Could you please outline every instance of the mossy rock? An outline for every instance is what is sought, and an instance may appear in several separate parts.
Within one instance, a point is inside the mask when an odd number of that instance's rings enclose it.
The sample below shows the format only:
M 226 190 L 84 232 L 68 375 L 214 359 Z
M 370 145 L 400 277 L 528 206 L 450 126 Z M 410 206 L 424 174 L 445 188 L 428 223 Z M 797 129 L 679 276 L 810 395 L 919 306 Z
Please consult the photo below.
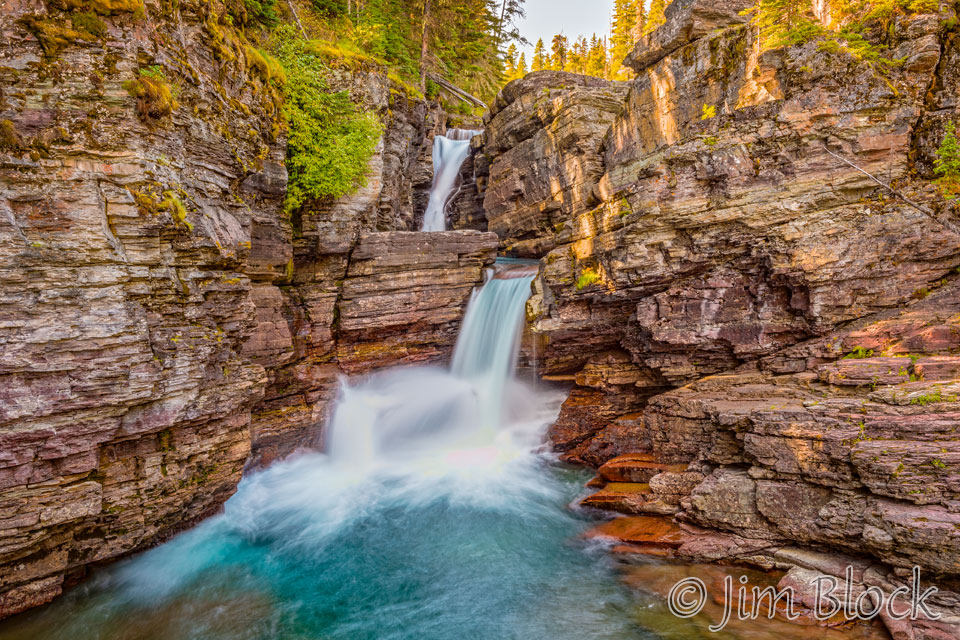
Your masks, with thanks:
M 74 13 L 70 17 L 71 24 L 73 28 L 80 32 L 86 33 L 100 40 L 105 40 L 108 34 L 108 29 L 106 23 L 102 21 L 94 11 Z
M 143 0 L 53 0 L 53 6 L 66 11 L 72 11 L 76 10 L 85 11 L 93 11 L 101 15 L 112 15 L 124 13 L 142 13 L 144 8 Z
M 98 41 L 97 37 L 85 31 L 80 31 L 67 25 L 62 18 L 46 18 L 36 15 L 27 15 L 17 21 L 20 25 L 36 37 L 46 57 L 54 58 L 67 47 L 78 42 L 92 43 Z
M 162 72 L 155 71 L 152 67 L 141 71 L 140 76 L 135 80 L 127 81 L 123 85 L 130 95 L 137 99 L 137 114 L 143 121 L 157 120 L 167 117 L 179 106 L 176 100 L 172 86 L 166 80 Z
M 16 130 L 13 122 L 8 119 L 0 121 L 0 150 L 16 153 L 23 151 L 25 146 L 22 140 Z

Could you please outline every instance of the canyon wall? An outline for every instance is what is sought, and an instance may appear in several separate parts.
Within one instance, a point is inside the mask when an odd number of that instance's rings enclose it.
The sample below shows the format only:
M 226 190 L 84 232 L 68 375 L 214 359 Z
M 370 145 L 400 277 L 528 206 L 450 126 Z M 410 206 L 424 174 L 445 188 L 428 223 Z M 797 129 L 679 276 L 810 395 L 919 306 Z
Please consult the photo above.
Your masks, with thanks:
M 667 10 L 667 25 L 642 39 L 627 60 L 638 75 L 625 84 L 555 72 L 534 73 L 505 87 L 491 109 L 475 160 L 475 197 L 483 203 L 486 226 L 464 217 L 462 225 L 496 231 L 506 253 L 541 260 L 530 312 L 541 374 L 576 384 L 550 434 L 557 449 L 568 459 L 598 466 L 621 454 L 642 454 L 633 465 L 646 469 L 626 488 L 620 473 L 600 475 L 614 484 L 592 503 L 634 514 L 666 514 L 690 529 L 726 532 L 708 545 L 688 545 L 687 560 L 745 560 L 773 567 L 772 551 L 793 544 L 867 556 L 888 586 L 903 581 L 915 564 L 946 591 L 939 601 L 952 624 L 960 626 L 960 442 L 955 434 L 960 424 L 960 210 L 933 185 L 933 161 L 947 121 L 960 115 L 960 51 L 954 2 L 941 2 L 941 12 L 897 17 L 884 35 L 896 64 L 884 70 L 844 48 L 816 41 L 762 52 L 744 10 L 753 3 L 676 0 Z M 902 637 L 951 637 L 960 627 L 946 625 Z
M 369 166 L 366 185 L 347 199 L 312 205 L 292 219 L 281 213 L 287 179 L 279 94 L 241 31 L 231 29 L 226 7 L 216 3 L 43 3 L 38 0 L 13 0 L 0 19 L 0 290 L 0 617 L 48 601 L 87 567 L 154 544 L 214 511 L 232 494 L 245 466 L 261 464 L 316 443 L 339 377 L 398 362 L 436 361 L 448 357 L 466 300 L 495 254 L 496 237 L 478 232 L 454 232 L 431 237 L 407 232 L 430 185 L 432 136 L 445 127 L 445 116 L 436 106 L 410 99 L 379 70 L 338 71 L 333 83 L 382 117 L 386 131 Z

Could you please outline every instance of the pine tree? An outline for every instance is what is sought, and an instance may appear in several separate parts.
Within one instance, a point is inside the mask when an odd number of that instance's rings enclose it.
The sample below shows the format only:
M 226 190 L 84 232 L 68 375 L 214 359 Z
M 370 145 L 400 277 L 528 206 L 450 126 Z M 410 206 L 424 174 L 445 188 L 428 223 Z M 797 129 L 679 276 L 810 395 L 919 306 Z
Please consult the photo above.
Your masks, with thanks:
M 525 54 L 524 52 L 521 52 L 517 63 L 515 69 L 515 78 L 522 78 L 526 76 L 528 72 L 528 69 Z
M 566 70 L 568 58 L 568 41 L 566 37 L 561 34 L 558 34 L 553 37 L 551 50 L 552 54 L 550 60 L 550 65 L 553 70 L 562 71 Z
M 590 47 L 587 60 L 585 74 L 600 77 L 606 77 L 607 55 L 606 48 L 603 41 L 593 34 L 590 43 Z
M 666 22 L 665 14 L 665 10 L 672 0 L 651 0 L 651 1 L 644 28 L 644 33 L 650 33 Z
M 497 25 L 497 36 L 501 43 L 509 41 L 524 41 L 519 31 L 515 25 L 516 20 L 524 18 L 526 14 L 525 10 L 523 6 L 525 0 L 502 0 L 500 7 L 500 13 Z
M 567 69 L 573 73 L 586 74 L 586 66 L 589 53 L 589 45 L 585 37 L 580 36 L 570 48 Z
M 634 5 L 636 18 L 635 18 L 633 38 L 635 43 L 641 38 L 646 22 L 646 15 L 645 0 L 635 0 Z
M 614 66 L 614 77 L 618 79 L 628 79 L 632 74 L 622 66 L 622 62 L 633 47 L 637 13 L 635 0 L 615 0 L 613 25 L 611 37 L 611 49 L 610 53 Z
M 541 37 L 537 42 L 534 49 L 533 57 L 531 62 L 533 71 L 541 71 L 548 68 L 549 65 L 545 50 L 543 39 Z
M 954 121 L 948 121 L 945 128 L 945 134 L 941 144 L 936 154 L 934 165 L 936 175 L 940 176 L 938 183 L 944 196 L 948 199 L 952 200 L 960 198 L 960 146 L 957 139 Z
M 753 23 L 758 27 L 761 46 L 764 50 L 790 46 L 807 40 L 816 35 L 822 30 L 813 13 L 812 0 L 758 0 L 754 13 Z
M 517 66 L 517 47 L 512 42 L 508 48 L 504 62 L 505 69 L 505 73 L 508 79 L 512 79 L 515 77 Z

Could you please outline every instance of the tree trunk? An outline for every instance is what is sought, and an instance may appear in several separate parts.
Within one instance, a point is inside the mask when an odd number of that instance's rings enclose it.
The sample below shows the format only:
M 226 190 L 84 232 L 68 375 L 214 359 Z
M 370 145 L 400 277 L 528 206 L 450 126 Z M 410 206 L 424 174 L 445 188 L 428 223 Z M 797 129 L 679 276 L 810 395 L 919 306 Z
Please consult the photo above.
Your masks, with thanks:
M 498 41 L 502 46 L 503 38 L 503 34 L 505 19 L 507 4 L 508 0 L 503 0 L 498 28 Z
M 421 53 L 419 65 L 420 77 L 420 88 L 424 93 L 426 89 L 426 59 L 428 51 L 428 27 L 430 12 L 430 4 L 431 0 L 424 0 L 422 37 L 421 42 Z

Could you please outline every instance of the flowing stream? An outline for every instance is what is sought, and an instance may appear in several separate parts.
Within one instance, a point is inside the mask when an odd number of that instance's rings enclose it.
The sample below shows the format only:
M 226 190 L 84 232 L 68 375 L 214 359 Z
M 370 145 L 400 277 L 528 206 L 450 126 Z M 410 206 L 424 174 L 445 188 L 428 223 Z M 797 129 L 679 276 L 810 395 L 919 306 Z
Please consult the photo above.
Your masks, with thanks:
M 433 155 L 434 177 L 427 208 L 425 212 L 421 230 L 427 232 L 446 231 L 446 208 L 456 192 L 459 171 L 470 152 L 470 140 L 482 132 L 477 130 L 453 129 L 442 136 L 438 135 L 434 138 Z

